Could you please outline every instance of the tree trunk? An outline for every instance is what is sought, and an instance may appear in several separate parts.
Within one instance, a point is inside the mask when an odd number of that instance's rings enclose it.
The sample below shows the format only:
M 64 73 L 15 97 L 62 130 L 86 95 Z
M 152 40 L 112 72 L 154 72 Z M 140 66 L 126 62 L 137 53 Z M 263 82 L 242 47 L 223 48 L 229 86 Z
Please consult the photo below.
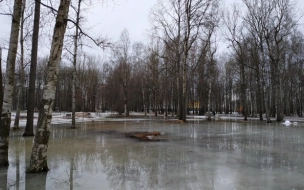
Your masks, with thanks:
M 182 108 L 183 110 L 181 119 L 185 122 L 186 122 L 187 108 L 187 104 L 186 99 L 187 101 L 187 59 L 188 55 L 189 54 L 185 53 L 185 59 L 183 64 L 182 79 Z
M 266 121 L 267 123 L 271 123 L 270 113 L 268 104 L 269 98 L 267 98 L 268 96 L 267 89 L 266 91 L 265 87 L 266 89 L 265 84 L 263 81 L 263 90 L 262 94 L 263 92 L 263 97 L 265 106 L 266 114 Z
M 245 64 L 245 59 L 246 59 L 243 51 L 241 49 L 240 58 L 240 63 L 239 61 L 240 66 L 240 70 L 241 88 L 241 93 L 240 95 L 241 99 L 241 103 L 243 107 L 243 112 L 244 120 L 247 121 L 248 112 L 247 109 L 247 86 L 246 81 Z M 240 45 L 239 46 L 241 48 L 245 48 Z
M 259 120 L 262 121 L 263 119 L 263 93 L 261 91 L 261 87 L 259 83 L 257 89 L 258 89 L 257 94 L 258 103 L 257 101 L 258 106 Z
M 17 91 L 18 89 L 17 107 L 16 114 L 15 118 L 14 125 L 13 129 L 15 130 L 19 130 L 19 123 L 20 117 L 21 103 L 22 89 L 22 85 L 20 84 L 16 87 L 18 87 Z
M 259 50 L 261 54 L 262 58 L 262 71 L 261 69 L 262 75 L 262 87 L 261 85 L 262 91 L 262 95 L 265 107 L 266 115 L 266 121 L 267 123 L 271 123 L 270 112 L 269 105 L 268 107 L 268 102 L 269 98 L 267 98 L 268 96 L 269 90 L 267 90 L 266 82 L 266 78 L 265 77 L 267 74 L 266 70 L 265 72 L 266 63 L 267 63 L 264 49 L 262 37 L 260 37 Z
M 19 78 L 19 82 L 17 82 L 17 107 L 15 119 L 14 124 L 13 130 L 19 130 L 20 111 L 22 106 L 21 107 L 21 102 L 22 90 L 24 78 L 24 34 L 23 36 L 24 28 L 24 21 L 25 23 L 24 13 L 26 4 L 26 0 L 23 0 L 22 10 L 21 14 L 20 33 L 20 47 L 21 51 L 20 55 L 20 59 Z
M 154 116 L 158 116 L 158 109 L 157 106 L 158 108 L 157 104 L 158 106 L 157 96 L 157 92 L 156 91 L 158 90 L 154 89 Z M 156 88 L 155 85 L 154 87 Z
M 147 108 L 145 98 L 145 91 L 144 86 L 144 82 L 142 79 L 142 89 L 143 103 L 144 115 L 147 116 Z
M 19 30 L 20 21 L 21 15 L 22 4 L 22 0 L 14 0 L 14 8 L 12 21 L 10 39 L 9 44 L 9 48 L 7 60 L 6 73 L 7 78 L 5 82 L 5 87 L 2 110 L 0 132 L 0 167 L 8 166 L 8 148 L 9 140 L 8 142 L 11 120 L 11 112 L 13 92 L 15 80 L 15 64 L 18 46 Z
M 75 123 L 76 123 L 75 121 L 76 103 L 76 96 L 75 92 L 76 84 L 76 74 L 77 56 L 78 46 L 79 30 L 78 25 L 79 27 L 80 13 L 80 9 L 82 0 L 78 0 L 77 14 L 76 23 L 76 28 L 74 40 L 74 50 L 73 61 L 73 65 L 72 88 L 72 123 L 71 128 L 74 129 L 76 128 Z
M 0 46 L 0 116 L 2 116 L 2 112 L 3 98 L 3 86 L 2 71 L 2 49 Z
M 276 77 L 275 92 L 275 98 L 277 106 L 276 107 L 276 121 L 280 122 L 283 121 L 284 117 L 283 112 L 283 107 L 282 103 L 283 105 L 282 98 L 282 89 L 281 91 L 282 87 L 281 80 L 279 74 L 279 68 L 276 72 L 276 76 L 274 77 Z
M 43 97 L 41 103 L 39 110 L 39 114 L 36 132 L 30 161 L 30 165 L 27 172 L 43 172 L 48 171 L 47 160 L 47 152 L 48 144 L 50 133 L 51 122 L 55 95 L 56 91 L 56 86 L 58 73 L 62 51 L 63 42 L 64 36 L 66 30 L 67 22 L 70 0 L 61 0 L 59 7 L 55 25 L 50 53 L 50 57 L 48 63 L 46 82 L 44 89 Z
M 23 134 L 23 136 L 34 136 L 33 129 L 34 114 L 35 92 L 36 71 L 37 63 L 38 46 L 39 30 L 40 10 L 40 0 L 36 0 L 35 3 L 34 23 L 33 30 L 32 44 L 31 61 L 29 79 L 28 102 L 27 100 L 27 120 L 25 130 Z
M 125 80 L 124 84 L 124 88 L 123 86 L 124 90 L 124 113 L 127 118 L 129 116 L 128 107 L 128 100 L 127 95 L 128 97 L 127 92 L 128 92 L 127 87 L 127 83 Z
M 125 116 L 128 116 L 128 112 L 127 103 L 127 99 L 125 96 L 124 101 L 124 112 Z
M 207 107 L 208 105 L 207 112 L 208 112 L 207 115 L 207 120 L 209 120 L 210 122 L 211 118 L 211 93 L 212 83 L 210 78 L 209 81 L 210 79 L 209 84 L 208 96 L 208 100 Z

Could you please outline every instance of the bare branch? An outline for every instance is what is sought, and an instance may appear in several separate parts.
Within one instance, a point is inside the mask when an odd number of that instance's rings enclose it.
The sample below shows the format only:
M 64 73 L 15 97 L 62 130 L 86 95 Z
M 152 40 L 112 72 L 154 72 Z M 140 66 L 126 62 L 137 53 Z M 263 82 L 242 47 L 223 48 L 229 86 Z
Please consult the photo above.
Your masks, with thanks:
M 0 13 L 0 15 L 8 16 L 12 16 L 12 14 L 8 13 Z
M 57 14 L 59 12 L 51 6 L 45 4 L 40 1 L 40 4 L 45 7 L 50 9 L 53 13 L 53 14 Z
M 81 27 L 80 26 L 76 24 L 76 22 L 70 19 L 68 19 L 66 20 L 74 24 L 80 31 L 80 35 L 82 35 L 86 37 L 92 41 L 96 46 L 104 48 L 109 47 L 113 46 L 112 45 L 111 41 L 110 43 L 108 39 L 98 38 L 100 39 L 95 39 L 83 31 Z

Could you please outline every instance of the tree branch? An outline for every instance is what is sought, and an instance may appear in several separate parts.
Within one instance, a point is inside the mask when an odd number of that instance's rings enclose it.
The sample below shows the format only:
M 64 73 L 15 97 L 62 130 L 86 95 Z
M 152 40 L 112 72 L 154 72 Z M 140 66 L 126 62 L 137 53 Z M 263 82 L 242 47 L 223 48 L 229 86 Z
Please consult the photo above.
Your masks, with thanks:
M 74 24 L 80 31 L 80 35 L 83 35 L 91 40 L 96 46 L 104 48 L 109 47 L 113 46 L 111 45 L 113 44 L 107 41 L 109 40 L 105 39 L 95 39 L 83 31 L 81 27 L 80 26 L 76 24 L 76 22 L 70 19 L 68 19 L 66 20 Z
M 58 12 L 57 10 L 50 6 L 43 3 L 39 0 L 35 0 L 37 1 L 43 6 L 47 8 L 51 9 L 51 11 L 55 14 L 59 13 Z
M 0 13 L 0 15 L 11 16 L 13 15 L 9 13 Z M 1 1 L 0 0 L 0 2 L 1 2 Z

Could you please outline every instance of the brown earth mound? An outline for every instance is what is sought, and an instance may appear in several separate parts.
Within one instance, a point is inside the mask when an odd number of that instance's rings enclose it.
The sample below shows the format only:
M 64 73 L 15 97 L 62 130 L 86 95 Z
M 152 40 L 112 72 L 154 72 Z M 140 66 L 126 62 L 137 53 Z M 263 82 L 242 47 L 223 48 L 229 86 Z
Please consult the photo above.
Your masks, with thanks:
M 167 139 L 164 133 L 158 132 L 159 131 L 155 131 L 151 132 L 134 132 L 126 134 L 125 136 L 132 138 L 134 138 L 141 141 L 163 141 Z

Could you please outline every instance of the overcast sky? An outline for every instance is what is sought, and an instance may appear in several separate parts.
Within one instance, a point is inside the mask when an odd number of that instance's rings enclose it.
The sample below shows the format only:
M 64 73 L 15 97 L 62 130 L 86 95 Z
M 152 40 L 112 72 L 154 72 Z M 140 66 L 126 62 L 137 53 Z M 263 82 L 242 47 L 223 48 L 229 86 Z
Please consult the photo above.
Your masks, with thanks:
M 85 16 L 88 21 L 86 25 L 89 29 L 90 34 L 93 36 L 97 36 L 101 34 L 108 37 L 114 41 L 118 40 L 121 32 L 125 28 L 129 31 L 131 42 L 140 41 L 144 41 L 146 38 L 145 33 L 147 29 L 149 29 L 149 17 L 150 10 L 157 1 L 158 0 L 108 0 L 106 5 L 98 4 L 94 4 L 86 11 Z M 3 46 L 7 47 L 7 43 L 9 38 L 10 24 L 11 20 L 8 16 L 4 16 L 0 15 L 1 30 L 0 31 L 0 46 Z M 298 0 L 298 8 L 304 13 L 304 0 Z M 230 4 L 235 1 L 238 2 L 242 0 L 222 0 L 226 5 Z M 304 20 L 302 17 L 301 23 L 304 24 Z M 3 56 L 2 60 L 6 60 L 6 57 Z M 1 8 L 1 2 L 0 5 Z
M 117 41 L 123 28 L 127 28 L 129 32 L 132 41 L 143 41 L 145 38 L 145 30 L 149 29 L 149 21 L 148 17 L 150 12 L 150 9 L 156 4 L 157 0 L 117 0 L 115 5 L 108 0 L 108 6 L 95 6 L 91 8 L 88 14 L 88 21 L 97 25 L 94 31 L 101 30 L 105 34 Z M 226 6 L 233 3 L 233 2 L 237 2 L 241 4 L 241 0 L 222 0 Z M 299 0 L 297 8 L 301 9 L 304 15 L 304 0 Z M 304 24 L 304 19 L 302 19 L 302 24 Z
M 115 5 L 109 1 L 107 6 L 100 5 L 91 7 L 88 11 L 87 16 L 87 20 L 95 24 L 94 30 L 95 32 L 99 30 L 114 40 L 116 40 L 119 38 L 120 34 L 124 28 L 128 29 L 130 35 L 131 41 L 141 41 L 145 39 L 145 35 L 144 34 L 145 30 L 149 28 L 149 20 L 148 18 L 150 10 L 156 2 L 156 0 L 116 0 Z

